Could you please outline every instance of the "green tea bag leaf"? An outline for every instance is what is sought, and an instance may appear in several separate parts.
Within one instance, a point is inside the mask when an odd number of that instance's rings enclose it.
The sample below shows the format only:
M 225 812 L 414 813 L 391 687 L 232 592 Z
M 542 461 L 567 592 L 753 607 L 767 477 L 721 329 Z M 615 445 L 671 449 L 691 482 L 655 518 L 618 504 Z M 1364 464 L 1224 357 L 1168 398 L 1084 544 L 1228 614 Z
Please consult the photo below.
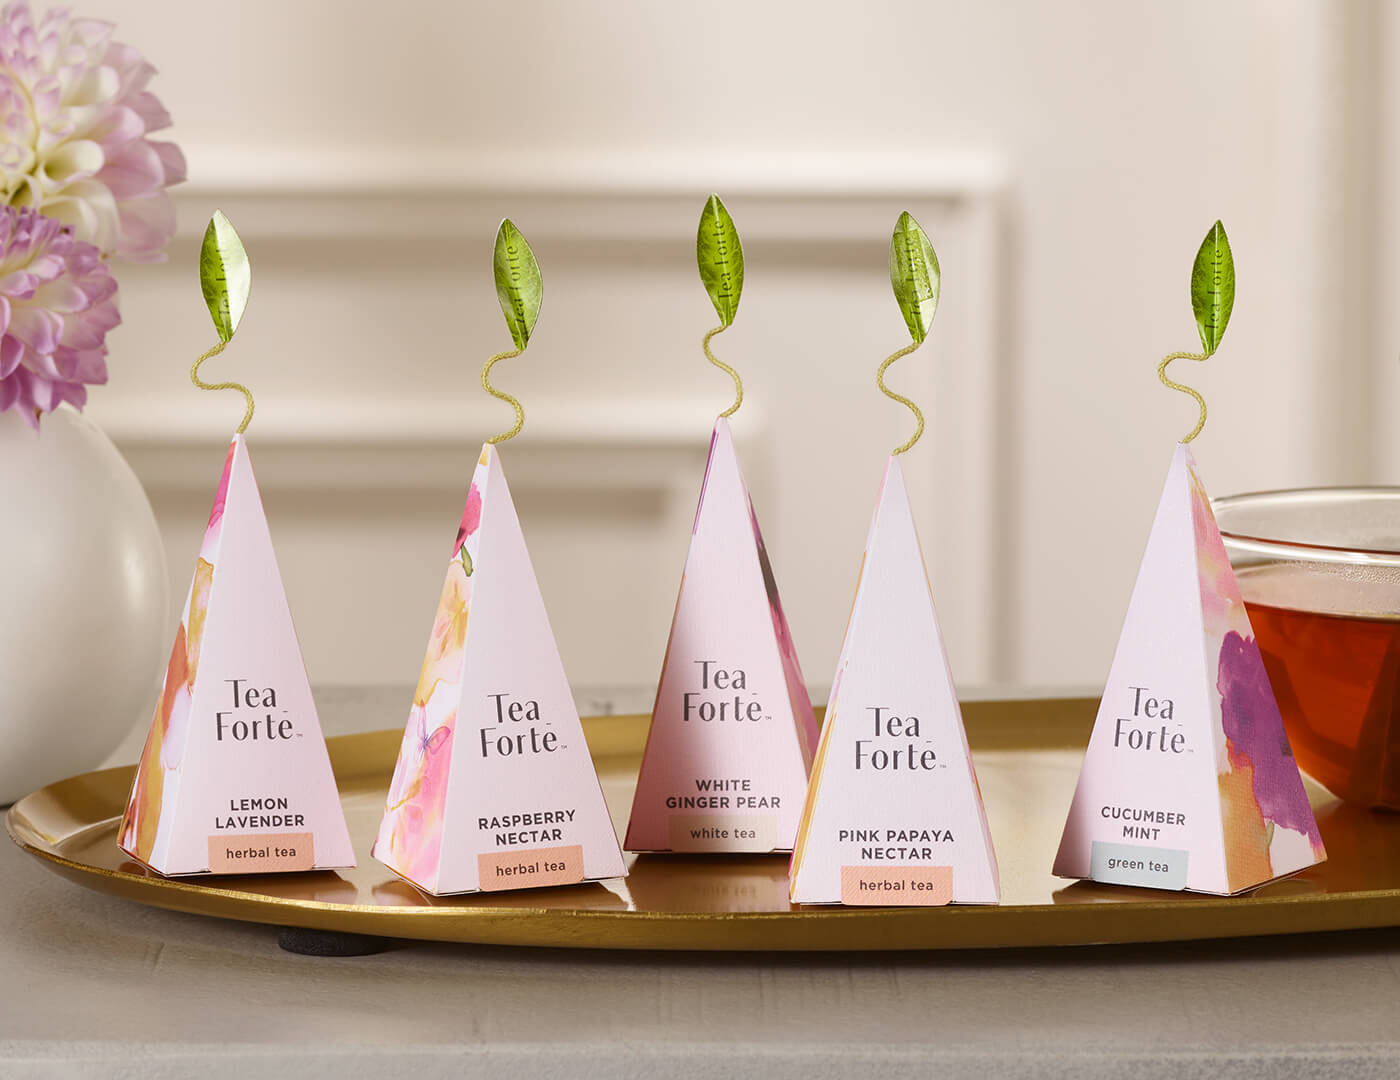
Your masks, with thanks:
M 207 226 L 202 243 L 199 262 L 201 289 L 221 342 L 226 343 L 232 339 L 246 308 L 251 284 L 251 269 L 245 248 L 229 220 L 222 211 L 216 210 Z
M 914 343 L 922 343 L 927 336 L 938 304 L 940 291 L 940 269 L 933 246 L 916 220 L 906 211 L 901 213 L 892 236 L 890 250 L 890 274 L 894 294 Z
M 504 219 L 499 227 L 494 247 L 494 275 L 499 302 L 516 348 L 524 351 L 536 324 L 542 301 L 542 279 L 537 261 L 530 246 L 523 235 L 509 219 Z
M 730 214 L 717 195 L 711 194 L 700 219 L 697 237 L 697 263 L 701 279 L 723 326 L 732 325 L 740 300 L 744 277 L 744 258 L 740 240 Z
M 1191 275 L 1191 301 L 1205 355 L 1210 356 L 1216 351 L 1228 325 L 1235 297 L 1235 270 L 1228 238 L 1221 222 L 1217 221 L 1205 237 L 1196 256 Z

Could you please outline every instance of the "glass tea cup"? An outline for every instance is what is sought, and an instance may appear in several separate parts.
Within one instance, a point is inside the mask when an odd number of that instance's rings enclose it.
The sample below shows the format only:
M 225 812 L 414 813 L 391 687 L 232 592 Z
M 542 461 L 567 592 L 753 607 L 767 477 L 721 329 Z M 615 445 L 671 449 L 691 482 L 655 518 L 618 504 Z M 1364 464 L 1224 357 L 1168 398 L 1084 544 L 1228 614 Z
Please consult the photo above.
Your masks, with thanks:
M 1363 806 L 1400 810 L 1400 574 L 1400 488 L 1318 488 L 1245 494 L 1213 500 L 1214 511 L 1245 602 L 1296 760 L 1302 769 L 1340 798 Z

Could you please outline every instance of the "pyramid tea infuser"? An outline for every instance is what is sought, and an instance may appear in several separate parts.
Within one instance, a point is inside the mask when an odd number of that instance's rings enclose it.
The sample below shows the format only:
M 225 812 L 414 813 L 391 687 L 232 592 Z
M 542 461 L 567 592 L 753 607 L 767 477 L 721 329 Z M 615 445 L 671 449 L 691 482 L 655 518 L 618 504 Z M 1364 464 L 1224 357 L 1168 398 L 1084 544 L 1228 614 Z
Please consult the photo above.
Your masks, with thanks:
M 480 376 L 483 390 L 514 408 L 515 426 L 483 444 L 448 562 L 445 581 L 372 855 L 421 890 L 436 895 L 562 885 L 625 875 L 625 867 L 535 576 L 496 445 L 521 432 L 525 414 L 519 401 L 490 384 L 492 367 L 525 351 L 541 308 L 542 282 L 535 256 L 522 234 L 506 219 L 495 237 L 494 272 L 499 300 L 516 348 L 488 358 Z
M 884 384 L 887 368 L 925 342 L 939 299 L 940 271 L 934 248 L 917 222 L 906 212 L 900 215 L 890 243 L 891 283 L 913 341 L 880 364 L 876 380 L 881 392 L 910 409 L 917 423 L 913 436 L 890 453 L 869 531 L 854 600 L 833 683 L 790 871 L 790 899 L 798 903 L 935 906 L 951 903 L 996 904 L 1000 897 L 998 868 L 899 459 L 924 434 L 924 419 L 920 407 Z
M 636 851 L 741 852 L 791 851 L 818 730 L 764 543 L 740 467 L 728 421 L 744 400 L 739 373 L 713 355 L 709 342 L 733 323 L 742 292 L 744 265 L 742 247 L 730 214 L 717 196 L 711 195 L 702 214 L 697 237 L 697 268 L 721 323 L 706 333 L 701 345 L 708 360 L 733 378 L 736 399 L 715 421 L 709 454 L 627 833 L 626 848 Z
M 217 211 L 205 232 L 200 259 L 201 286 L 220 340 L 194 362 L 190 379 L 203 390 L 233 389 L 245 394 L 246 411 L 229 447 L 155 714 L 120 829 L 119 844 L 132 857 L 161 874 L 248 873 L 354 867 L 355 860 L 244 437 L 255 408 L 250 391 L 238 382 L 206 383 L 199 378 L 200 365 L 222 352 L 232 339 L 246 307 L 251 278 L 246 251 L 226 217 Z
M 1190 395 L 1198 404 L 1198 424 L 1175 448 L 1053 869 L 1057 876 L 1163 889 L 1233 894 L 1320 863 L 1326 854 L 1241 595 L 1189 444 L 1202 431 L 1207 413 L 1202 394 L 1167 377 L 1168 364 L 1177 359 L 1206 360 L 1216 352 L 1229 320 L 1235 294 L 1235 271 L 1228 238 L 1218 221 L 1200 246 L 1192 272 L 1191 297 L 1203 351 L 1170 353 L 1157 367 L 1163 385 Z

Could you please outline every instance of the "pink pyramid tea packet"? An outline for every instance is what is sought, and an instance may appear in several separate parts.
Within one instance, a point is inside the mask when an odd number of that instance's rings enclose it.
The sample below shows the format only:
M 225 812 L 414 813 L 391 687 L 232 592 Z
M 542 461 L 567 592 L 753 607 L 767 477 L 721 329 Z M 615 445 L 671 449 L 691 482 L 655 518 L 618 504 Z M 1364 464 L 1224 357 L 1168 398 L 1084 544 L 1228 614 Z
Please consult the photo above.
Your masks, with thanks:
M 484 445 L 467 498 L 373 853 L 377 859 L 419 888 L 435 895 L 559 885 L 624 875 L 623 860 L 551 629 L 496 447 Z
M 1224 894 L 1240 892 L 1323 861 L 1325 851 L 1226 551 L 1190 450 L 1180 443 L 1174 454 L 1088 748 L 1054 868 L 1056 875 L 1147 887 Z
M 355 860 L 244 437 L 237 434 L 231 444 L 168 667 L 157 712 L 145 746 L 118 841 L 132 857 L 162 874 L 243 873 L 352 867 Z
M 626 848 L 639 851 L 746 852 L 791 851 L 817 736 L 817 726 L 726 419 L 716 424 L 627 833 Z
M 856 593 L 832 689 L 790 873 L 792 902 L 931 906 L 952 903 L 996 904 L 1000 896 L 998 868 L 899 461 L 890 457 L 870 529 Z

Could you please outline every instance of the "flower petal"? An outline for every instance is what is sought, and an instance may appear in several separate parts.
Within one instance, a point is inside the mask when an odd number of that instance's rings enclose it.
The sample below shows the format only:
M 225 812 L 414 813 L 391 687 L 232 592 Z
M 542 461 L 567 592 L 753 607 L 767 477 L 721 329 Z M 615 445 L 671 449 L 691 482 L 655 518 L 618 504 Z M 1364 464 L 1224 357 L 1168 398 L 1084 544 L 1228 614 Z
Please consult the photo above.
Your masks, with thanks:
M 103 149 L 98 143 L 86 139 L 66 143 L 50 152 L 44 159 L 41 168 L 46 179 L 52 184 L 60 186 L 95 175 L 103 168 L 106 158 Z
M 148 144 L 152 147 L 159 156 L 164 167 L 164 180 L 166 185 L 170 186 L 183 182 L 187 179 L 187 168 L 185 156 L 178 146 L 173 143 L 164 141 L 150 140 Z
M 158 194 L 163 186 L 165 171 L 161 157 L 150 144 L 143 140 L 126 143 L 109 154 L 97 175 L 97 179 L 107 185 L 116 200 L 140 199 Z
M 114 254 L 129 261 L 156 262 L 165 260 L 164 247 L 175 231 L 175 213 L 173 201 L 167 193 L 163 192 L 153 198 L 125 201 L 119 207 L 120 235 L 112 250 Z
M 38 276 L 26 270 L 17 270 L 0 277 L 0 293 L 7 297 L 26 300 L 31 299 L 39 285 L 40 280 Z
M 161 130 L 171 126 L 172 118 L 167 110 L 155 95 L 147 91 L 140 91 L 125 99 L 127 106 L 137 113 L 144 125 L 144 132 L 149 133 Z
M 89 306 L 89 298 L 83 289 L 70 277 L 64 277 L 46 283 L 34 291 L 33 301 L 46 309 L 63 314 L 80 312 Z M 3 280 L 0 280 L 0 291 L 3 291 Z
M 58 343 L 62 330 L 62 321 L 52 313 L 27 304 L 13 307 L 9 334 L 16 337 L 32 350 L 42 355 L 51 353 Z
M 6 379 L 19 367 L 24 357 L 25 350 L 23 344 L 13 337 L 7 334 L 0 338 L 0 379 Z

